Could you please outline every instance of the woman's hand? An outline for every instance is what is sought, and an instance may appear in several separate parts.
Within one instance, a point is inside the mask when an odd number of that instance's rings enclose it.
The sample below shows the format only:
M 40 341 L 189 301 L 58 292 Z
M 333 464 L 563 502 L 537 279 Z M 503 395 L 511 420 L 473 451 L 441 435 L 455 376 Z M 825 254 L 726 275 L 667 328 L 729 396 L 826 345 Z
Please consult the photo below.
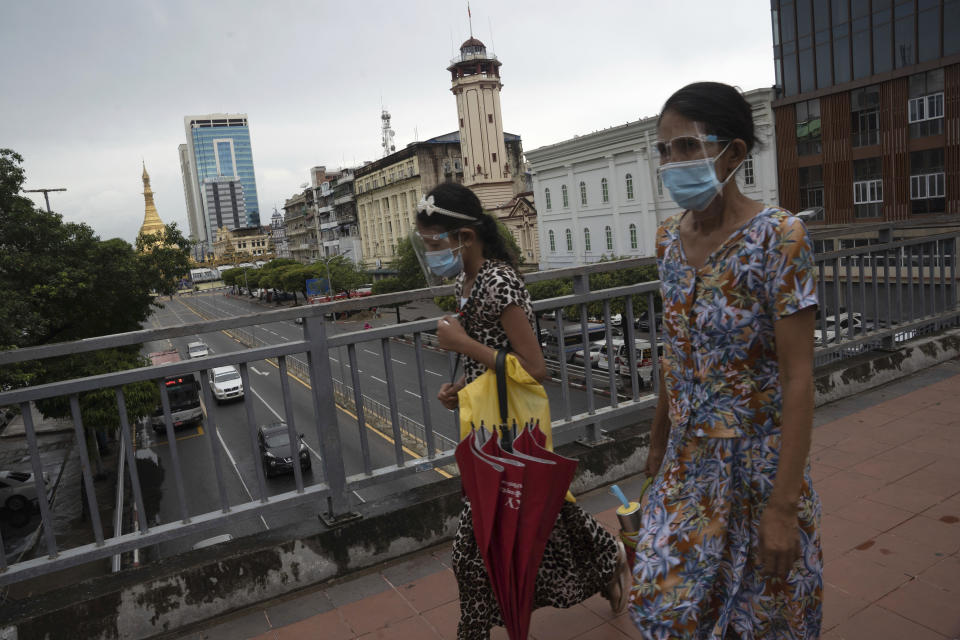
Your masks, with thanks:
M 438 400 L 442 403 L 444 407 L 450 410 L 455 410 L 458 406 L 458 393 L 465 385 L 465 381 L 462 379 L 455 383 L 444 383 L 441 387 L 438 393 Z
M 436 333 L 438 341 L 438 346 L 442 349 L 462 353 L 464 341 L 469 339 L 469 337 L 459 320 L 458 316 L 443 316 L 438 322 Z
M 789 572 L 800 555 L 799 526 L 796 509 L 791 507 L 783 507 L 769 503 L 762 512 L 759 524 L 759 560 L 765 575 L 778 578 L 786 578 Z

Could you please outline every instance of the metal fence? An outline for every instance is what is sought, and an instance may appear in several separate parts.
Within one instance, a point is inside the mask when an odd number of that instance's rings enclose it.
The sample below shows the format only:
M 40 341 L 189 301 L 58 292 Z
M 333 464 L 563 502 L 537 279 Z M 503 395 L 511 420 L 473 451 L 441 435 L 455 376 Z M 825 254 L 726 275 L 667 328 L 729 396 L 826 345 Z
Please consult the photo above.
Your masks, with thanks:
M 229 525 L 238 520 L 300 506 L 327 505 L 323 517 L 331 522 L 350 514 L 356 490 L 388 485 L 411 475 L 452 464 L 454 441 L 440 434 L 429 407 L 431 400 L 424 374 L 424 345 L 437 323 L 434 319 L 329 336 L 325 314 L 388 306 L 453 293 L 451 287 L 277 310 L 0 353 L 0 366 L 224 330 L 249 344 L 244 350 L 173 363 L 0 392 L 0 405 L 21 407 L 33 477 L 42 477 L 31 404 L 46 398 L 68 397 L 78 444 L 86 441 L 79 400 L 84 392 L 113 389 L 121 420 L 119 435 L 138 520 L 136 533 L 105 536 L 86 447 L 76 446 L 90 516 L 91 542 L 73 546 L 61 545 L 46 494 L 38 495 L 45 552 L 9 565 L 0 551 L 0 585 Z M 869 246 L 828 252 L 816 257 L 821 305 L 818 322 L 817 360 L 819 364 L 896 344 L 920 333 L 957 325 L 957 231 L 916 239 L 893 240 L 890 228 L 880 231 Z M 307 483 L 298 464 L 293 464 L 295 490 L 270 496 L 261 465 L 254 465 L 255 489 L 252 501 L 230 501 L 224 478 L 224 452 L 217 434 L 221 424 L 207 374 L 213 367 L 237 365 L 245 389 L 250 389 L 248 363 L 271 358 L 279 368 L 284 414 L 291 442 L 298 442 L 289 373 L 307 382 L 323 472 Z M 605 440 L 603 429 L 655 403 L 659 373 L 657 350 L 652 348 L 652 388 L 642 389 L 634 349 L 627 349 L 629 377 L 620 377 L 620 369 L 611 365 L 606 372 L 579 373 L 561 358 L 554 365 L 560 398 L 552 405 L 554 440 L 559 445 L 575 440 L 590 444 Z M 572 280 L 573 294 L 533 303 L 539 319 L 547 310 L 556 312 L 555 330 L 561 345 L 566 322 L 579 322 L 584 344 L 587 340 L 588 304 L 601 306 L 607 346 L 612 349 L 611 304 L 623 305 L 622 338 L 628 345 L 641 338 L 658 345 L 654 313 L 641 335 L 634 314 L 634 301 L 642 300 L 648 310 L 658 309 L 659 282 L 647 282 L 596 291 L 590 290 L 590 275 L 651 264 L 652 259 L 634 259 L 525 275 L 528 284 L 557 278 Z M 155 380 L 160 392 L 179 519 L 158 524 L 146 520 L 131 427 L 126 418 L 124 384 Z M 212 465 L 204 480 L 218 487 L 219 508 L 203 513 L 190 513 L 164 378 L 198 373 L 206 412 L 204 424 Z M 421 415 L 413 417 L 400 415 L 391 349 L 399 338 L 412 342 Z M 379 340 L 388 403 L 379 402 L 364 395 L 357 366 L 357 345 Z M 347 475 L 342 454 L 343 426 L 335 419 L 339 405 L 351 408 L 362 454 L 362 473 Z M 253 326 L 304 317 L 302 340 L 266 345 L 253 336 Z M 393 438 L 393 460 L 377 465 L 371 459 L 367 426 L 372 423 Z M 253 401 L 249 392 L 243 400 L 251 454 L 259 455 Z M 341 348 L 346 349 L 350 378 L 338 381 L 332 374 L 329 353 Z M 423 458 L 411 459 L 404 451 L 404 441 L 418 441 Z M 580 310 L 566 319 L 564 308 Z M 579 389 L 570 384 L 577 375 Z

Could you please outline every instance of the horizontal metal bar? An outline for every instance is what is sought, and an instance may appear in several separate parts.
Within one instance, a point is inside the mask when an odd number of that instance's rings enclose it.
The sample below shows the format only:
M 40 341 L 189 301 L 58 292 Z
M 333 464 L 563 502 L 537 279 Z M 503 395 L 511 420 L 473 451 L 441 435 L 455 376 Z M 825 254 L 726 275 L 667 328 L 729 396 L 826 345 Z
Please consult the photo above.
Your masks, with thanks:
M 934 241 L 960 237 L 959 233 L 954 232 L 934 235 L 930 236 L 906 239 L 871 245 L 866 245 L 819 253 L 814 257 L 817 262 L 828 261 L 844 257 L 868 257 L 876 253 L 906 247 L 910 247 Z
M 232 365 L 304 352 L 308 345 L 303 340 L 276 344 L 257 348 L 231 352 L 168 364 L 138 368 L 19 389 L 0 393 L 0 406 L 30 400 L 36 400 L 148 380 L 195 373 L 204 369 L 209 370 L 219 366 Z
M 960 317 L 960 309 L 958 309 L 916 319 L 880 329 L 876 329 L 860 335 L 858 338 L 846 340 L 833 344 L 816 348 L 815 355 L 820 356 L 828 355 L 838 352 L 842 352 L 863 344 L 880 341 L 884 338 L 908 331 L 917 328 L 958 317 Z

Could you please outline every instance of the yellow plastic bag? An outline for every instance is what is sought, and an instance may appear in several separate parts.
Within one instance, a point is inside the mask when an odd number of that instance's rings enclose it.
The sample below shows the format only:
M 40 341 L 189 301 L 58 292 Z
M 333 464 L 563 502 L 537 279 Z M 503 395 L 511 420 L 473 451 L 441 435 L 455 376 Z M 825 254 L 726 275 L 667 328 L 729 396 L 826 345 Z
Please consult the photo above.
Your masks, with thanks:
M 507 424 L 512 426 L 514 419 L 519 429 L 526 423 L 539 421 L 540 430 L 546 435 L 545 448 L 552 451 L 553 445 L 549 401 L 545 390 L 520 364 L 518 360 L 513 354 L 507 353 L 504 368 L 506 380 L 507 414 Z M 460 440 L 463 440 L 470 431 L 472 426 L 479 428 L 482 422 L 489 431 L 501 424 L 501 418 L 496 371 L 489 369 L 459 391 Z M 566 500 L 572 502 L 576 501 L 568 490 Z

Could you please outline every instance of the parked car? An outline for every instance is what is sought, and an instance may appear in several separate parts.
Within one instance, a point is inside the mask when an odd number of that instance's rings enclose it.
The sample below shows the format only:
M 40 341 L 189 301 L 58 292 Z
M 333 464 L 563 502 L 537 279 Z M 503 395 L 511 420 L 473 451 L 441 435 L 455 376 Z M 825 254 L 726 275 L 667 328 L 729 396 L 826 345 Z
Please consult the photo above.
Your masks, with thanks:
M 23 510 L 38 500 L 37 489 L 33 473 L 20 471 L 0 471 L 0 501 L 9 511 L 18 512 Z M 45 490 L 49 489 L 50 481 L 49 475 L 43 472 L 43 482 Z
M 596 367 L 599 359 L 600 349 L 607 344 L 603 341 L 598 341 L 590 344 L 589 351 L 590 368 Z M 583 348 L 575 352 L 572 359 L 573 364 L 584 366 L 584 353 Z
M 650 322 L 649 311 L 643 311 L 636 320 L 636 328 L 641 331 L 649 333 L 650 329 Z M 655 324 L 657 332 L 662 331 L 663 318 L 661 313 L 654 313 L 655 320 Z
M 612 358 L 604 342 L 598 355 L 597 368 L 605 371 L 609 370 L 611 359 L 619 375 L 626 377 L 630 377 L 629 358 L 629 353 L 626 343 L 623 339 L 612 339 Z M 641 386 L 646 383 L 652 384 L 652 352 L 649 340 L 635 339 L 635 354 L 637 370 Z M 658 347 L 658 351 L 662 356 L 662 345 Z
M 293 461 L 290 455 L 291 451 L 288 426 L 283 421 L 258 426 L 258 442 L 264 471 L 267 478 L 278 474 L 293 471 Z M 302 472 L 310 471 L 312 465 L 309 451 L 303 441 L 303 434 L 299 434 L 299 460 Z
M 244 391 L 240 374 L 236 367 L 232 365 L 213 368 L 209 377 L 212 390 L 215 398 L 218 403 L 229 400 L 243 398 Z
M 187 346 L 188 358 L 191 359 L 209 356 L 209 350 L 206 344 L 200 341 L 189 343 Z
M 864 320 L 862 314 L 856 312 L 850 313 L 844 312 L 837 315 L 826 316 L 826 333 L 822 331 L 819 318 L 816 323 L 816 328 L 814 332 L 815 343 L 819 345 L 831 343 L 836 339 L 836 333 L 837 321 L 839 316 L 840 336 L 841 339 L 847 337 L 849 328 L 852 322 L 854 337 L 866 331 L 872 331 L 875 327 L 873 323 Z

